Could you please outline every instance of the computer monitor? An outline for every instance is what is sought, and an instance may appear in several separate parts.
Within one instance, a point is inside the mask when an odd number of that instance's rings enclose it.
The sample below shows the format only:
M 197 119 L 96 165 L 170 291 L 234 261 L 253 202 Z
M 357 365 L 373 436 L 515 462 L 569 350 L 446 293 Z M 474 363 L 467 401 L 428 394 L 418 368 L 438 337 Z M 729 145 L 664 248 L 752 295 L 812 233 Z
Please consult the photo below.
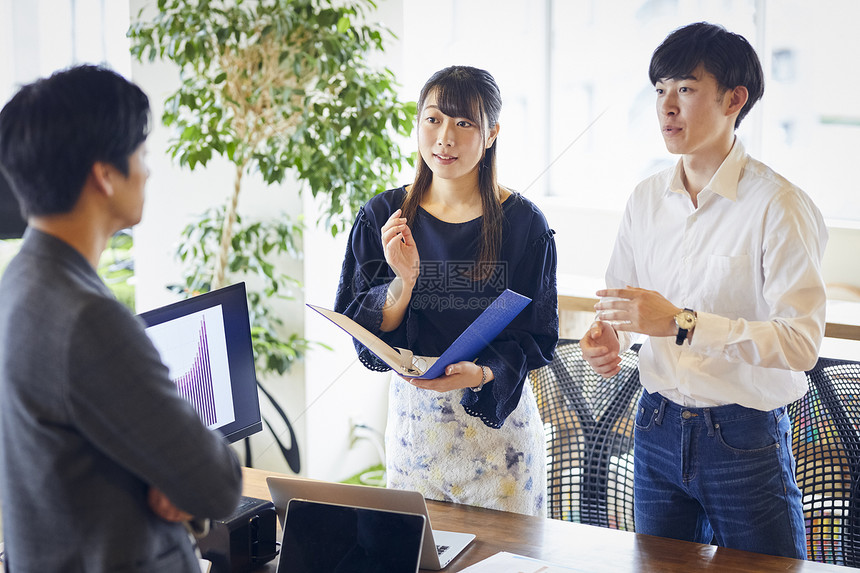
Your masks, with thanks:
M 15 238 L 20 238 L 23 234 L 27 224 L 21 213 L 18 201 L 11 190 L 11 186 L 0 169 L 0 240 Z
M 252 345 L 245 283 L 238 283 L 221 289 L 200 295 L 140 314 L 146 325 L 146 331 L 168 368 L 179 393 L 194 406 L 204 423 L 212 430 L 217 430 L 231 443 L 262 430 L 262 426 Z

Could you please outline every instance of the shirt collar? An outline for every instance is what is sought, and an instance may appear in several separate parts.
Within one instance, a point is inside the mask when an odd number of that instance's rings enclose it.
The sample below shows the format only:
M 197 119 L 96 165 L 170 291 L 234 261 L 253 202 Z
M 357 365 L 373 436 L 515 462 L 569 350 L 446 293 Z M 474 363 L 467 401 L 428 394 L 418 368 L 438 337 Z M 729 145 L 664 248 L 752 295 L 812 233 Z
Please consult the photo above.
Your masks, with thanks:
M 704 189 L 708 190 L 727 199 L 734 201 L 737 199 L 738 185 L 742 169 L 747 161 L 747 154 L 741 141 L 735 136 L 735 141 L 729 153 Z M 682 173 L 683 163 L 679 158 L 671 177 L 668 190 L 675 193 L 687 193 L 683 183 Z

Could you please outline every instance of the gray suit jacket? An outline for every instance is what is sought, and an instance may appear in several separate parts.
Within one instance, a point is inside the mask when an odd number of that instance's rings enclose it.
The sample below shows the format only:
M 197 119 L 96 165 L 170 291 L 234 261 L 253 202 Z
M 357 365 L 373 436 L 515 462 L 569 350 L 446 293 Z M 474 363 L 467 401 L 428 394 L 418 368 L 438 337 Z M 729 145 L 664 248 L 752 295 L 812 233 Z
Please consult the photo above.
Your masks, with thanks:
M 236 507 L 241 488 L 241 471 L 235 455 L 221 437 L 205 428 L 193 408 L 180 397 L 138 319 L 113 298 L 86 260 L 66 243 L 31 228 L 27 232 L 20 252 L 9 265 L 0 282 L 0 488 L 7 559 L 11 572 L 185 572 L 200 571 L 184 526 L 163 521 L 149 510 L 146 499 L 150 486 L 160 489 L 180 508 L 199 517 L 224 518 Z

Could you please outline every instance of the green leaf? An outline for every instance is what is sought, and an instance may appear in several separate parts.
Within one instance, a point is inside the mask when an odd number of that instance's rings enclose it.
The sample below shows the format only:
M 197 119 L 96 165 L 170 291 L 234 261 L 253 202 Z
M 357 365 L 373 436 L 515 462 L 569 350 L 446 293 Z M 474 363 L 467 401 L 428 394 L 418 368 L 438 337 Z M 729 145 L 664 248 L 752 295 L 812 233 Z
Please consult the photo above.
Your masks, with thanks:
M 414 165 L 414 154 L 404 154 L 397 143 L 413 132 L 416 102 L 400 102 L 393 72 L 373 69 L 369 63 L 391 32 L 374 22 L 376 7 L 372 0 L 344 0 L 335 6 L 330 0 L 273 0 L 261 2 L 194 0 L 157 0 L 158 12 L 146 21 L 139 14 L 128 30 L 132 55 L 138 59 L 169 60 L 178 66 L 179 88 L 165 98 L 162 122 L 172 129 L 167 151 L 178 164 L 193 170 L 206 166 L 215 155 L 226 158 L 244 173 L 258 173 L 275 194 L 283 191 L 275 186 L 289 176 L 322 202 L 325 215 L 319 224 L 336 235 L 350 225 L 355 211 L 372 196 L 391 185 L 401 165 Z M 229 280 L 245 280 L 259 289 L 248 295 L 254 330 L 254 346 L 258 367 L 284 371 L 313 344 L 293 333 L 282 332 L 283 322 L 271 305 L 272 299 L 292 299 L 301 287 L 298 281 L 283 274 L 282 257 L 300 258 L 302 225 L 280 216 L 275 220 L 237 221 L 228 253 Z M 176 255 L 183 263 L 182 291 L 203 293 L 211 287 L 227 205 L 208 210 L 184 229 Z M 215 203 L 232 191 L 233 180 L 211 188 Z
M 338 20 L 337 27 L 337 31 L 339 34 L 343 34 L 349 29 L 351 24 L 350 20 L 347 16 L 343 16 Z

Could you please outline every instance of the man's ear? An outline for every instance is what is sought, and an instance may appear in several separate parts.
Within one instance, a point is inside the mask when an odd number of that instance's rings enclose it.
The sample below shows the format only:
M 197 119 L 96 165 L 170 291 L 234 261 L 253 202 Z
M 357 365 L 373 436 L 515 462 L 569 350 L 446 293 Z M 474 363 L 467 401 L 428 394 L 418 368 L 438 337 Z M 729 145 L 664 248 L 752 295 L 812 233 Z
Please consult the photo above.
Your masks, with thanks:
M 747 102 L 749 97 L 749 92 L 745 86 L 737 86 L 728 93 L 729 97 L 729 105 L 727 109 L 727 115 L 731 115 L 739 112 Z
M 113 195 L 114 191 L 113 184 L 113 178 L 115 175 L 115 168 L 107 162 L 95 161 L 87 177 L 87 182 L 91 184 L 94 190 L 108 197 Z
M 487 150 L 493 145 L 496 138 L 500 130 L 500 124 L 496 123 L 494 127 L 490 129 L 485 147 Z

